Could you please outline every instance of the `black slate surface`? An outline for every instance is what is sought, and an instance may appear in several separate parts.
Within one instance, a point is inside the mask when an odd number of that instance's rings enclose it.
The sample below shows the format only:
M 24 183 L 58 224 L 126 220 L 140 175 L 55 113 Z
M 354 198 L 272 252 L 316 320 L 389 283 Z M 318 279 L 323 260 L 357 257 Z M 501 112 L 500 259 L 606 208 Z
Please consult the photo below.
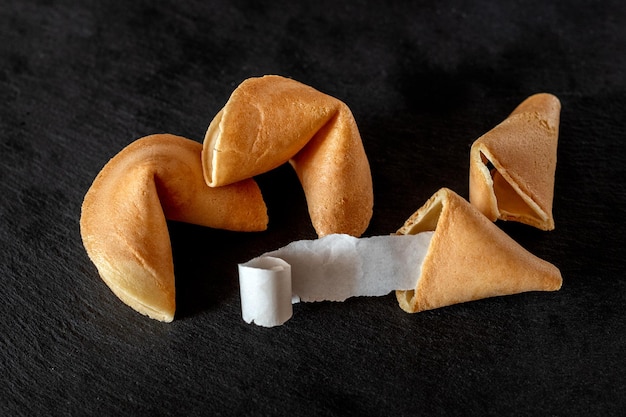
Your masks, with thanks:
M 623 415 L 626 411 L 626 292 L 623 213 L 625 208 L 626 10 L 621 1 L 385 2 L 272 2 L 270 6 L 251 1 L 0 1 L 0 415 L 510 415 Z M 168 325 L 143 317 L 121 303 L 102 282 L 82 247 L 78 224 L 82 197 L 103 164 L 128 143 L 147 134 L 169 132 L 201 141 L 209 122 L 244 78 L 271 73 L 291 77 L 347 102 L 355 116 L 370 160 L 375 189 L 375 212 L 366 236 L 391 233 L 436 190 L 445 185 L 467 198 L 469 145 L 499 122 L 524 98 L 541 90 L 558 95 L 563 105 L 554 201 L 556 231 L 543 232 L 521 225 L 497 223 L 528 250 L 560 267 L 565 281 L 561 291 L 494 298 L 411 315 L 400 310 L 393 295 L 295 306 L 294 317 L 282 327 L 267 329 L 245 324 L 240 317 L 236 264 L 295 240 L 315 237 L 297 179 L 287 165 L 258 178 L 269 208 L 270 228 L 264 233 L 243 234 L 170 223 L 177 278 L 177 317 Z

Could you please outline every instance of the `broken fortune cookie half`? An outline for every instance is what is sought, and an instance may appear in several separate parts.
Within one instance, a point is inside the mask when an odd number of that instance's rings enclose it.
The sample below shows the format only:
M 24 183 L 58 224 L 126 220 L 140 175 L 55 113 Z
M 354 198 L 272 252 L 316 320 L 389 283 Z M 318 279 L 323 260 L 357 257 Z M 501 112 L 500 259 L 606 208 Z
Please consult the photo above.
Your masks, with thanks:
M 339 100 L 292 79 L 274 75 L 245 79 L 233 92 L 227 102 L 210 123 L 205 136 L 202 155 L 205 179 L 210 186 L 219 186 L 231 183 L 269 171 L 287 162 L 292 165 L 302 185 L 313 226 L 320 237 L 332 233 L 344 233 L 358 237 L 365 231 L 372 216 L 373 206 L 373 193 L 370 167 L 355 120 L 348 106 Z
M 490 297 L 515 294 L 528 291 L 553 291 L 561 288 L 562 280 L 560 271 L 552 264 L 535 256 L 522 247 L 466 200 L 447 188 L 442 188 L 411 216 L 399 230 L 397 234 L 415 234 L 426 231 L 434 231 L 433 236 L 414 290 L 395 292 L 402 310 L 412 313 Z
M 545 93 L 540 93 L 527 98 L 502 122 L 474 142 L 470 152 L 470 194 L 469 201 L 492 221 L 499 219 L 521 222 L 545 230 L 553 230 L 555 226 L 552 212 L 561 104 L 556 96 Z
M 80 229 L 84 247 L 103 280 L 122 301 L 137 311 L 154 319 L 167 322 L 172 321 L 175 313 L 175 289 L 173 258 L 166 219 L 235 231 L 260 231 L 267 227 L 266 207 L 256 182 L 252 179 L 219 188 L 211 188 L 206 185 L 202 172 L 200 143 L 174 135 L 160 134 L 138 139 L 123 149 L 104 166 L 85 195 L 81 210 Z

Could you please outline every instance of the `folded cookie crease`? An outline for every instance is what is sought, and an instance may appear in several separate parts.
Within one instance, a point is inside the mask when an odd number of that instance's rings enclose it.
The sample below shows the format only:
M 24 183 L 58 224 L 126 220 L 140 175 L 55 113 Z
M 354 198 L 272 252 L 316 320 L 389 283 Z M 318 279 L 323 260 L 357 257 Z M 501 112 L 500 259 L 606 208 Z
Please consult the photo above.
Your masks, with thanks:
M 544 230 L 553 230 L 555 226 L 552 212 L 554 189 L 561 104 L 556 96 L 545 93 L 540 93 L 527 98 L 502 122 L 474 142 L 470 152 L 470 202 L 474 205 L 492 221 L 499 220 L 517 221 Z
M 427 231 L 434 231 L 415 289 L 395 291 L 401 309 L 412 313 L 490 297 L 515 294 L 528 291 L 553 291 L 561 288 L 562 278 L 558 268 L 530 253 L 516 242 L 466 200 L 447 188 L 442 188 L 411 216 L 396 233 L 401 234 L 415 234 Z
M 81 210 L 80 231 L 84 246 L 104 282 L 123 302 L 142 314 L 161 321 L 172 322 L 175 311 L 175 285 L 173 259 L 167 224 L 167 219 L 235 231 L 259 231 L 265 229 L 268 221 L 266 207 L 256 182 L 250 179 L 219 188 L 211 188 L 206 185 L 202 172 L 200 143 L 174 135 L 160 134 L 138 139 L 123 149 L 104 166 L 85 195 Z
M 245 80 L 234 90 L 227 102 L 210 123 L 205 136 L 202 155 L 204 174 L 207 184 L 213 187 L 218 187 L 262 174 L 288 162 L 292 165 L 302 185 L 313 225 L 319 237 L 333 233 L 344 233 L 359 237 L 366 229 L 372 216 L 373 204 L 373 190 L 369 164 L 355 120 L 348 106 L 339 100 L 292 79 L 274 75 L 269 75 Z

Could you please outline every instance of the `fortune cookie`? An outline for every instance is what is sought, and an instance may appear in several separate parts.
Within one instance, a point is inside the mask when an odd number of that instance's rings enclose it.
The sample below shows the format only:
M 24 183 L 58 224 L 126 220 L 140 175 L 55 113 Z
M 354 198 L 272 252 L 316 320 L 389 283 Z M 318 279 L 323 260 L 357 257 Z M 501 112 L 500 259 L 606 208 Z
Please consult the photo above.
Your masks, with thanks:
M 192 223 L 205 226 L 236 231 L 259 231 L 265 229 L 268 221 L 265 204 L 255 180 L 249 179 L 219 188 L 209 188 L 204 181 L 201 163 L 201 144 L 178 136 L 162 134 L 144 137 L 133 142 L 112 158 L 102 169 L 84 197 L 80 221 L 80 229 L 84 247 L 103 280 L 122 301 L 137 311 L 157 320 L 168 322 L 173 320 L 175 309 L 175 284 L 172 252 L 166 219 Z
M 488 217 L 492 221 L 499 219 L 521 222 L 545 230 L 552 230 L 555 226 L 552 212 L 557 154 L 557 146 L 561 105 L 558 99 L 550 94 L 542 93 L 531 96 L 524 101 L 502 122 L 473 143 L 470 153 L 470 194 L 469 201 Z
M 411 216 L 396 233 L 401 234 L 414 234 L 425 231 L 434 231 L 415 289 L 407 291 L 395 291 L 401 309 L 412 313 L 490 297 L 515 294 L 527 291 L 552 291 L 560 289 L 562 282 L 561 273 L 554 265 L 535 256 L 522 247 L 467 201 L 449 189 L 442 188 Z
M 205 136 L 202 155 L 204 174 L 208 185 L 215 187 L 239 181 L 271 170 L 287 162 L 293 166 L 303 188 L 313 226 L 320 237 L 332 233 L 344 233 L 359 237 L 366 229 L 372 216 L 373 204 L 373 194 L 370 168 L 356 123 L 348 106 L 339 100 L 294 80 L 273 75 L 247 79 L 235 89 L 226 104 L 210 123 Z

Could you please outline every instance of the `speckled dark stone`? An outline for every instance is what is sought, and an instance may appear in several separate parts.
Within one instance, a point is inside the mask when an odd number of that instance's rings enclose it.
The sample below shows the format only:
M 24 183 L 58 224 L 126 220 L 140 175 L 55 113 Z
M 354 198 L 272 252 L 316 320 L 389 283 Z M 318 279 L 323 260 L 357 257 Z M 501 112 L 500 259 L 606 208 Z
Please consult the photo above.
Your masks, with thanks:
M 198 415 L 505 416 L 618 416 L 626 411 L 626 290 L 623 217 L 626 207 L 626 8 L 621 1 L 457 1 L 317 2 L 195 1 L 2 1 L 0 7 L 0 415 L 13 416 L 194 416 Z M 271 73 L 291 77 L 343 100 L 353 110 L 370 160 L 375 189 L 375 212 L 366 236 L 392 233 L 441 186 L 468 197 L 469 148 L 474 140 L 500 122 L 526 97 L 541 90 L 558 95 L 563 105 L 554 201 L 555 231 L 543 232 L 518 224 L 497 223 L 528 250 L 560 267 L 565 282 L 560 292 L 523 294 L 479 301 L 411 315 L 400 310 L 393 296 L 294 306 L 294 317 L 282 327 L 264 329 L 241 321 L 236 264 L 295 240 L 314 237 L 301 187 L 288 165 L 258 177 L 269 207 L 270 227 L 265 233 L 242 234 L 170 222 L 177 281 L 178 310 L 175 321 L 167 325 L 143 317 L 121 303 L 102 282 L 80 243 L 79 222 L 82 198 L 104 163 L 131 141 L 152 133 L 175 133 L 201 142 L 209 122 L 244 78 Z

